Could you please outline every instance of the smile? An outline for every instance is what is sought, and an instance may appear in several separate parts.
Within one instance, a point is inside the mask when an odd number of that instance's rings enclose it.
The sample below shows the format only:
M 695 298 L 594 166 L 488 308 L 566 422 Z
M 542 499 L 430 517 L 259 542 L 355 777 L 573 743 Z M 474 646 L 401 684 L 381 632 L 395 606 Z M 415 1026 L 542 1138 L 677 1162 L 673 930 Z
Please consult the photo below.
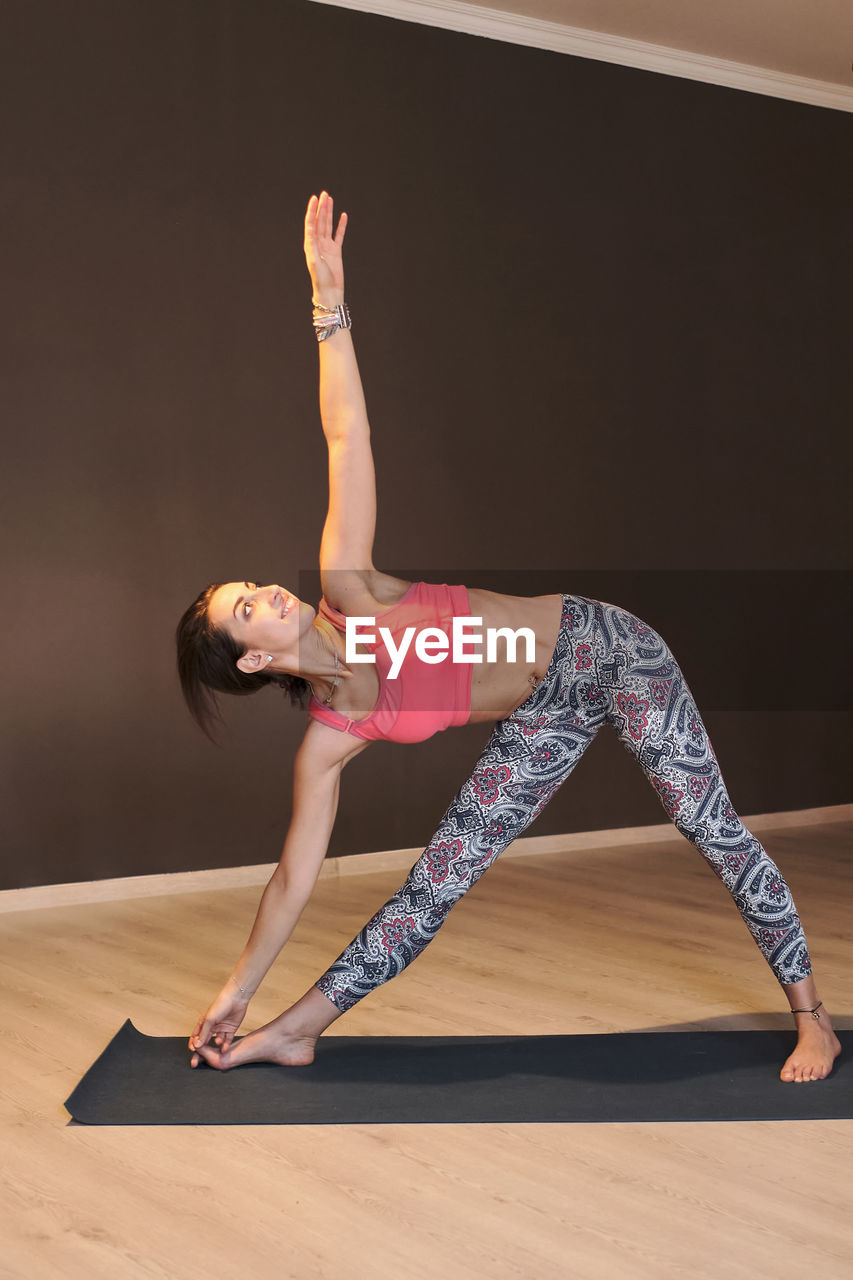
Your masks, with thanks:
M 281 618 L 284 619 L 292 609 L 294 602 L 294 597 L 288 595 L 287 600 L 281 612 Z

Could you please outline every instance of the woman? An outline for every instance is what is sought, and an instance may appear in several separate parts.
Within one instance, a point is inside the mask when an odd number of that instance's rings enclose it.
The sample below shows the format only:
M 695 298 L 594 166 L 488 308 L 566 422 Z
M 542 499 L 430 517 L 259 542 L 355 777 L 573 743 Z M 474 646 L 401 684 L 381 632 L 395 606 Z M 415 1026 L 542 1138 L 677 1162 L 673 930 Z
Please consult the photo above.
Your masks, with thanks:
M 315 1041 L 342 1013 L 420 954 L 453 906 L 507 845 L 529 825 L 564 781 L 601 725 L 608 721 L 644 769 L 679 831 L 695 844 L 727 888 L 788 998 L 798 1028 L 798 1044 L 781 1070 L 782 1081 L 807 1082 L 827 1077 L 841 1048 L 816 990 L 804 934 L 785 880 L 731 807 L 714 754 L 687 685 L 668 647 L 650 627 L 616 606 L 563 594 L 526 598 L 443 584 L 410 583 L 375 570 L 372 561 L 376 500 L 368 422 L 344 299 L 342 249 L 348 215 L 342 213 L 335 233 L 332 198 L 325 192 L 309 201 L 305 224 L 305 252 L 314 292 L 314 326 L 320 345 L 320 410 L 330 461 L 330 503 L 319 552 L 323 591 L 319 614 L 279 586 L 231 582 L 210 587 L 190 606 L 178 629 L 179 670 L 188 706 L 206 729 L 214 709 L 213 690 L 246 693 L 273 681 L 297 699 L 310 691 L 309 722 L 295 759 L 292 817 L 280 862 L 265 890 L 250 937 L 230 977 L 188 1039 L 193 1068 L 201 1057 L 218 1070 L 257 1060 L 297 1066 L 313 1060 Z M 399 889 L 315 985 L 274 1021 L 235 1041 L 252 996 L 295 927 L 318 877 L 335 817 L 342 767 L 377 738 L 416 742 L 455 724 L 498 721 L 475 768 L 450 805 L 432 841 Z M 470 641 L 464 652 L 484 659 L 473 663 L 448 652 L 453 619 L 473 619 L 468 635 L 508 629 L 524 639 L 514 656 L 504 636 L 490 652 Z M 374 619 L 373 638 L 346 652 L 346 618 Z M 400 657 L 407 634 L 424 644 Z

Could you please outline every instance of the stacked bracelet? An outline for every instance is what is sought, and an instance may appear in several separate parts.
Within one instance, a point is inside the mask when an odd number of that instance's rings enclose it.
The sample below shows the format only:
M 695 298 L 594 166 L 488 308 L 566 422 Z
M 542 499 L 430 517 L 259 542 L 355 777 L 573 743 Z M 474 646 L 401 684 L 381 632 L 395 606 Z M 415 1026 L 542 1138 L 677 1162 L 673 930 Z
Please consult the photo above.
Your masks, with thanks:
M 340 329 L 351 329 L 352 325 L 350 313 L 346 303 L 342 302 L 333 308 L 329 308 L 315 302 L 313 306 L 313 326 L 318 341 L 322 342 Z

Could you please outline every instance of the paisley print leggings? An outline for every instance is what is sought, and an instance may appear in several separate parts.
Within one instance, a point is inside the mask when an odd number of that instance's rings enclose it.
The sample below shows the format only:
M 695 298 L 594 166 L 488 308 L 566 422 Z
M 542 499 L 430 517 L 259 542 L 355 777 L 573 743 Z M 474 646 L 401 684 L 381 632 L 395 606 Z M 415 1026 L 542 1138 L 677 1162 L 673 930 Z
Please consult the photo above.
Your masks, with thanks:
M 729 891 L 748 928 L 781 984 L 795 983 L 812 972 L 806 942 L 787 883 L 758 840 L 744 826 L 731 805 L 710 741 L 683 675 L 667 645 L 652 628 L 618 606 L 564 594 L 558 639 L 547 673 L 528 699 L 507 718 L 497 723 L 471 775 L 454 796 L 432 840 L 412 868 L 404 884 L 372 918 L 316 984 L 338 1009 L 346 1012 L 373 989 L 399 974 L 432 941 L 450 910 L 507 847 L 535 819 L 568 776 L 600 728 L 608 722 L 644 770 L 676 828 L 696 846 Z

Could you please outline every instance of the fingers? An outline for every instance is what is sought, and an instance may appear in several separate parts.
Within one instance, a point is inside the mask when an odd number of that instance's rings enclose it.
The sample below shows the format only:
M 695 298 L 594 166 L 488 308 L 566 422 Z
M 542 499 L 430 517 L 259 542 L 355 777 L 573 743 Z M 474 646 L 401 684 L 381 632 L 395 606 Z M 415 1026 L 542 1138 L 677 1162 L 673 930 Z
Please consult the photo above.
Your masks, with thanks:
M 204 1029 L 200 1031 L 196 1029 L 188 1040 L 188 1049 L 196 1056 L 201 1049 L 214 1045 L 218 1051 L 223 1052 L 229 1048 L 234 1037 L 234 1030 L 226 1031 Z
M 305 229 L 306 239 L 314 239 L 322 235 L 326 219 L 326 203 L 332 198 L 324 191 L 318 196 L 314 194 L 310 197 L 306 211 L 305 222 Z
M 336 233 L 334 229 L 334 198 L 324 189 L 319 196 L 313 194 L 308 201 L 305 220 L 305 230 L 306 240 L 323 239 L 331 240 L 339 246 L 343 243 L 347 222 L 347 213 L 341 213 Z
M 321 239 L 330 239 L 332 235 L 332 225 L 333 199 L 325 190 L 320 194 L 318 206 L 317 223 L 318 234 Z
M 199 1054 L 194 1054 L 191 1060 L 191 1066 L 197 1066 L 199 1061 L 199 1057 L 203 1057 L 208 1066 L 221 1070 L 226 1069 L 229 1064 L 227 1060 L 219 1050 L 215 1049 L 211 1046 L 204 1046 L 199 1049 Z
M 189 1038 L 188 1043 L 188 1048 L 192 1051 L 207 1043 L 210 1039 L 213 1031 L 213 1025 L 210 1019 L 206 1018 L 202 1018 Z
M 213 1037 L 213 1044 L 198 1037 L 191 1038 L 189 1046 L 191 1052 L 190 1065 L 194 1068 L 198 1066 L 202 1057 L 209 1062 L 208 1053 L 212 1052 L 218 1054 L 222 1047 L 216 1043 L 220 1038 L 218 1034 Z
M 305 222 L 305 235 L 306 241 L 313 239 L 316 232 L 317 211 L 319 201 L 317 195 L 311 195 L 306 211 Z
M 200 1056 L 205 1055 L 205 1050 L 213 1047 L 208 1044 L 208 1040 L 203 1038 L 199 1035 L 195 1035 L 190 1038 L 188 1046 L 191 1052 L 190 1066 L 193 1067 L 199 1066 Z M 214 1043 L 219 1038 L 215 1036 Z

